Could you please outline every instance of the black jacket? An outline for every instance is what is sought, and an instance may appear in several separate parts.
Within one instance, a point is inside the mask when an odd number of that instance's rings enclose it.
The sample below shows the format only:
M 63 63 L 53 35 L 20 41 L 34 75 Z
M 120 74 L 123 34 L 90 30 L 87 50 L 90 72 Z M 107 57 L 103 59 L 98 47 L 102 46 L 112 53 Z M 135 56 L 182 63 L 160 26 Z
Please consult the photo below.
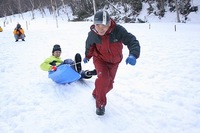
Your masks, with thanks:
M 86 41 L 85 52 L 85 56 L 89 59 L 93 56 L 95 56 L 107 62 L 114 63 L 118 63 L 122 60 L 123 56 L 122 54 L 123 44 L 127 46 L 129 50 L 129 54 L 131 54 L 135 56 L 137 58 L 139 58 L 140 52 L 140 46 L 138 41 L 135 36 L 128 32 L 127 31 L 123 26 L 116 24 L 111 18 L 111 25 L 105 35 L 101 36 L 96 33 L 94 27 L 96 26 L 92 25 L 91 27 L 91 31 L 88 34 L 87 40 Z

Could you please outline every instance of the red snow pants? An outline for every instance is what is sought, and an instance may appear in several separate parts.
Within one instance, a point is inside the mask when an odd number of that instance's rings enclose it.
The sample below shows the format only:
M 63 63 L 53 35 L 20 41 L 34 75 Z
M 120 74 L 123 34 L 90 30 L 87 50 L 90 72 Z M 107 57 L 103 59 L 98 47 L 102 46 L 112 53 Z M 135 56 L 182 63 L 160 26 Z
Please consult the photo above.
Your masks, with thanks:
M 114 80 L 118 67 L 119 63 L 114 63 L 116 64 L 110 63 L 108 63 L 104 61 L 100 60 L 97 58 L 93 58 L 93 62 L 96 70 L 97 72 L 97 79 L 95 81 L 95 89 L 94 89 L 92 94 L 96 97 L 96 108 L 98 108 L 107 104 L 107 100 L 106 95 L 113 87 Z

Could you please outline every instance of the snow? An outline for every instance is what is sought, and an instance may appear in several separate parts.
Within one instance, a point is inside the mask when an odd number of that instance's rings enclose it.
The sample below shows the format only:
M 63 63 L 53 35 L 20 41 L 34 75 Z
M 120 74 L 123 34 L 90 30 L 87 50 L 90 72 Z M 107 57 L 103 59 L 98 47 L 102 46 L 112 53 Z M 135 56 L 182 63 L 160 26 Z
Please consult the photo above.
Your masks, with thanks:
M 71 58 L 73 59 L 75 54 L 79 52 L 84 57 L 85 40 L 90 26 L 93 22 L 68 22 L 64 19 L 59 19 L 58 24 L 58 28 L 56 28 L 56 21 L 51 17 L 39 18 L 32 20 L 28 19 L 29 14 L 27 13 L 22 21 L 18 16 L 8 18 L 9 22 L 3 28 L 3 20 L 0 21 L 4 31 L 0 33 L 0 114 L 0 133 L 7 133 L 88 133 L 169 133 L 200 133 L 200 75 L 200 48 L 199 41 L 200 27 L 199 23 L 178 23 L 170 22 L 164 23 L 126 24 L 122 24 L 125 28 L 136 36 L 140 42 L 141 46 L 141 55 L 137 62 L 136 66 L 126 65 L 125 60 L 128 55 L 128 50 L 124 46 L 124 58 L 119 67 L 115 81 L 113 90 L 107 94 L 108 102 L 106 108 L 106 112 L 104 116 L 97 116 L 95 112 L 95 101 L 91 94 L 94 88 L 95 77 L 85 80 L 85 84 L 79 82 L 75 82 L 71 84 L 61 85 L 55 83 L 48 77 L 47 72 L 41 70 L 39 66 L 45 59 L 51 55 L 51 51 L 54 44 L 60 44 L 62 49 L 62 59 Z M 18 21 L 25 30 L 26 37 L 24 42 L 15 42 L 12 32 Z M 83 69 L 93 69 L 94 67 L 91 59 L 88 64 L 82 64 Z

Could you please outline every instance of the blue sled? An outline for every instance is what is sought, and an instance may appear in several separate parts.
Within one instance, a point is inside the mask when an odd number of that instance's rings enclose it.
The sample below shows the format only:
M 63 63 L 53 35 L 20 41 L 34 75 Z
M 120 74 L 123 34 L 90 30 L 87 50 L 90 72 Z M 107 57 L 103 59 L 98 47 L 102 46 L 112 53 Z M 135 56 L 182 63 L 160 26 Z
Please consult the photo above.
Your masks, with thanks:
M 52 79 L 55 82 L 60 84 L 64 84 L 73 82 L 79 80 L 81 77 L 81 75 L 75 71 L 75 70 L 70 67 L 69 64 L 62 64 L 64 65 L 59 65 L 61 66 L 57 67 L 57 70 L 53 72 L 49 72 L 49 73 L 48 77 Z

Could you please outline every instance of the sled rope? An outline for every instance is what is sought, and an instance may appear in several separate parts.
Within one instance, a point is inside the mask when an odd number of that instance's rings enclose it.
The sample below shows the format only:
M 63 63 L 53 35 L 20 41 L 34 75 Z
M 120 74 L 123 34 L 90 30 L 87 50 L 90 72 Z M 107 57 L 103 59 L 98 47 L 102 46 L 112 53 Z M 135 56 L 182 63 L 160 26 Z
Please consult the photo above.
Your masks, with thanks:
M 81 62 L 76 62 L 78 63 L 69 64 L 69 66 L 72 66 L 77 64 L 81 64 Z

